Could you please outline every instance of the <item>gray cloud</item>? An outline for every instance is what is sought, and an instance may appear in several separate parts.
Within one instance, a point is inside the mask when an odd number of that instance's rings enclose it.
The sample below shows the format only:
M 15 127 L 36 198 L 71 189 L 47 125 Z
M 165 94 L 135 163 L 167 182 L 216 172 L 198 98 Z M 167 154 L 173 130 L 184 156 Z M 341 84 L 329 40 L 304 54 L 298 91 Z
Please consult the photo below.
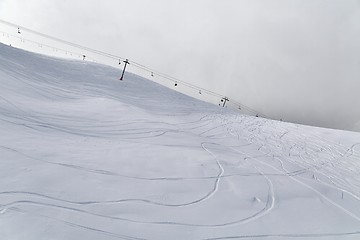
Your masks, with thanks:
M 360 131 L 360 96 L 359 92 L 360 82 L 360 1 L 356 0 L 240 0 L 226 0 L 222 1 L 206 0 L 151 0 L 114 1 L 76 0 L 51 1 L 37 0 L 0 0 L 0 15 L 5 19 L 61 38 L 133 59 L 163 72 L 229 96 L 274 118 L 312 125 Z

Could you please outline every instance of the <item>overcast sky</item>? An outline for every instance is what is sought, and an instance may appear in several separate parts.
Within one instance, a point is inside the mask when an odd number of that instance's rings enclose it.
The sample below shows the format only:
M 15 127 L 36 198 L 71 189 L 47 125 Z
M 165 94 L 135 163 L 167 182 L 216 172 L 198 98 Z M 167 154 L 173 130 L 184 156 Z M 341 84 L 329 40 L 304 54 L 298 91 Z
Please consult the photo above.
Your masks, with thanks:
M 83 45 L 132 59 L 155 69 L 208 89 L 224 94 L 273 118 L 312 125 L 360 131 L 360 0 L 126 0 L 59 0 L 55 1 L 41 0 L 0 0 L 0 18 L 38 31 Z

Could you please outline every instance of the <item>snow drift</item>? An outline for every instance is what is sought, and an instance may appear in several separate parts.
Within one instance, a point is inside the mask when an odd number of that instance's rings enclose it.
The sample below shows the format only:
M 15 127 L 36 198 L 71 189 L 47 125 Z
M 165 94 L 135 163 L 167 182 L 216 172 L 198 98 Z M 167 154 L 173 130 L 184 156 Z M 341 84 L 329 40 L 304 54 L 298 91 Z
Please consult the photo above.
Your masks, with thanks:
M 309 127 L 247 116 L 199 101 L 178 93 L 132 74 L 126 72 L 125 81 L 119 81 L 120 70 L 97 64 L 51 58 L 0 45 L 0 239 L 133 239 L 315 239 L 360 239 L 360 134 L 350 132 Z

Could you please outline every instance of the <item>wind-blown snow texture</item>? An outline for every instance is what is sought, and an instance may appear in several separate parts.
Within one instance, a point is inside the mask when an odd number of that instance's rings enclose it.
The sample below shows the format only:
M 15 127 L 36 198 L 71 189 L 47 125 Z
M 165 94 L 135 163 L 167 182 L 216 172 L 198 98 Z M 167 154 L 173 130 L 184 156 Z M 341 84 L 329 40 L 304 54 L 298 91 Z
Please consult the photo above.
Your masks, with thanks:
M 0 239 L 34 240 L 45 239 L 190 239 L 347 239 L 360 239 L 360 135 L 356 133 L 303 126 L 242 115 L 193 99 L 131 74 L 127 73 L 124 81 L 119 81 L 120 71 L 110 67 L 83 62 L 55 59 L 0 45 Z

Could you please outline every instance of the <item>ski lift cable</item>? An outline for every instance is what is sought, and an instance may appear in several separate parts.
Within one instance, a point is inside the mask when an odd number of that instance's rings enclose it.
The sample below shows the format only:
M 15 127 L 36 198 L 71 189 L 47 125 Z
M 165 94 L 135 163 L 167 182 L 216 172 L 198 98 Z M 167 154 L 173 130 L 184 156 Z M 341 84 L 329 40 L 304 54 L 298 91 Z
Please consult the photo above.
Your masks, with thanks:
M 20 40 L 22 40 L 38 45 L 44 47 L 56 49 L 56 50 L 65 52 L 70 53 L 76 55 L 82 56 L 83 54 L 77 52 L 66 50 L 61 48 L 55 47 L 45 44 L 35 41 L 25 38 L 21 37 L 11 34 L 4 32 L 0 30 L 0 33 L 4 34 L 8 34 L 11 37 L 16 38 Z
M 19 28 L 24 31 L 26 31 L 42 37 L 74 47 L 80 49 L 106 57 L 113 59 L 120 60 L 126 60 L 126 58 L 120 57 L 116 55 L 97 50 L 64 40 L 44 34 L 40 32 L 29 29 L 0 19 L 1 23 L 14 27 Z M 154 74 L 158 76 L 176 83 L 181 83 L 181 84 L 190 88 L 195 89 L 212 96 L 221 98 L 225 98 L 225 95 L 220 94 L 213 91 L 209 90 L 203 88 L 176 78 L 160 72 L 150 68 L 137 62 L 129 60 L 133 66 L 149 72 Z M 246 109 L 251 112 L 260 114 L 267 117 L 266 115 L 259 112 L 243 104 L 241 104 L 236 101 L 232 99 L 228 98 L 228 101 L 237 106 Z M 36 43 L 41 44 L 30 40 L 26 40 Z M 62 51 L 66 51 L 62 49 L 58 49 Z M 41 45 L 46 46 L 45 43 Z M 73 53 L 76 54 L 78 53 Z
M 112 54 L 97 50 L 87 47 L 74 43 L 57 38 L 37 31 L 14 24 L 0 19 L 0 22 L 10 26 L 20 28 L 21 30 L 29 32 L 40 36 L 45 38 L 49 39 L 66 44 L 67 45 L 78 48 L 84 50 L 101 55 L 109 57 L 114 59 L 118 59 L 120 58 L 125 60 L 126 59 Z
M 41 33 L 37 31 L 20 26 L 0 19 L 0 22 L 14 27 L 21 28 L 21 29 L 32 33 L 40 36 L 46 38 L 59 42 L 63 43 L 67 45 L 71 46 L 97 54 L 114 59 L 118 59 L 125 60 L 125 58 L 121 57 L 101 51 L 90 48 L 77 44 L 67 41 Z M 217 93 L 200 87 L 175 78 L 163 73 L 158 72 L 143 65 L 134 61 L 130 61 L 133 65 L 137 65 L 137 67 L 141 68 L 148 71 L 167 79 L 174 81 L 176 81 L 181 84 L 196 89 L 200 89 L 209 94 L 220 97 L 223 97 L 223 95 Z
M 147 67 L 136 62 L 133 62 L 132 60 L 132 64 L 137 67 L 147 71 L 152 72 L 157 75 L 162 77 L 163 78 L 170 80 L 173 82 L 181 83 L 181 84 L 185 85 L 194 89 L 202 90 L 202 91 L 217 97 L 226 97 L 223 95 L 212 91 L 195 85 L 184 81 L 170 76 L 166 74 L 158 72 L 155 70 Z
M 161 73 L 157 73 L 157 75 L 164 78 L 176 83 L 181 83 L 181 84 L 193 89 L 198 90 L 202 90 L 199 92 L 205 93 L 209 95 L 215 96 L 216 97 L 223 98 L 226 96 L 217 93 L 200 87 L 192 84 L 190 84 L 179 79 L 174 78 Z M 228 101 L 232 104 L 238 107 L 240 107 L 247 110 L 248 111 L 255 114 L 259 113 L 259 111 L 257 111 L 249 107 L 234 100 L 230 98 L 229 99 Z M 135 66 L 144 70 L 156 72 L 154 70 L 147 68 L 147 67 L 137 63 L 133 62 L 132 61 L 134 67 Z M 261 114 L 262 116 L 266 116 L 265 114 Z
M 228 102 L 230 103 L 228 104 L 231 104 L 235 106 L 240 108 L 242 110 L 246 110 L 246 111 L 251 113 L 254 114 L 260 114 L 258 115 L 262 116 L 266 118 L 270 118 L 268 116 L 262 113 L 261 113 L 258 111 L 245 105 L 240 103 L 233 100 Z

